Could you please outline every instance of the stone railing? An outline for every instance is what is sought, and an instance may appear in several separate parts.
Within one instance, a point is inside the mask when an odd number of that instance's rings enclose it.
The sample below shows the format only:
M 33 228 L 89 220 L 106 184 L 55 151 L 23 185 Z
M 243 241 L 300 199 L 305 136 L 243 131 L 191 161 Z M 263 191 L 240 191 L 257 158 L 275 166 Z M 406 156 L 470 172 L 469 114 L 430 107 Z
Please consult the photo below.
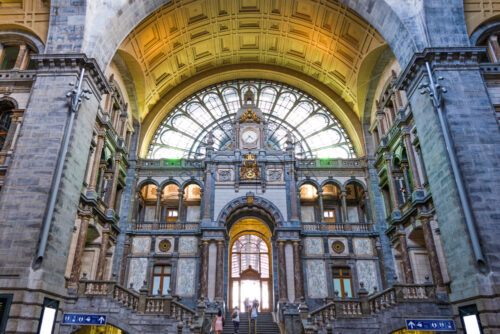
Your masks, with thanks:
M 296 164 L 298 168 L 308 168 L 306 169 L 313 168 L 363 168 L 367 166 L 366 159 L 362 158 L 357 159 L 305 159 L 297 160 Z
M 137 222 L 133 224 L 134 230 L 142 231 L 161 230 L 184 231 L 198 231 L 200 228 L 200 222 L 157 222 L 145 221 L 147 222 Z
M 148 291 L 145 287 L 138 292 L 124 287 L 118 284 L 114 281 L 99 281 L 82 279 L 79 284 L 77 293 L 81 296 L 99 296 L 111 298 L 125 307 L 142 314 L 163 314 L 189 325 L 191 325 L 196 322 L 197 312 L 183 305 L 175 300 L 173 296 L 169 295 L 165 296 L 148 296 Z
M 204 167 L 202 160 L 197 160 L 175 159 L 139 159 L 137 163 L 137 167 L 140 167 L 148 169 L 171 168 L 183 168 L 200 169 Z
M 346 231 L 351 232 L 373 232 L 373 223 L 351 223 L 347 222 L 345 223 L 302 223 L 302 227 L 303 231 L 326 231 L 335 232 L 339 231 L 342 232 Z
M 0 81 L 33 81 L 36 75 L 36 71 L 34 70 L 1 70 L 0 73 Z
M 337 297 L 332 301 L 309 313 L 307 305 L 301 304 L 299 308 L 305 333 L 314 332 L 314 328 L 326 326 L 336 318 L 356 318 L 364 316 L 372 316 L 386 309 L 393 307 L 397 304 L 413 302 L 435 302 L 435 287 L 431 284 L 394 284 L 394 286 L 381 292 L 369 296 L 366 290 L 361 286 L 359 293 L 359 298 L 355 298 L 341 299 Z

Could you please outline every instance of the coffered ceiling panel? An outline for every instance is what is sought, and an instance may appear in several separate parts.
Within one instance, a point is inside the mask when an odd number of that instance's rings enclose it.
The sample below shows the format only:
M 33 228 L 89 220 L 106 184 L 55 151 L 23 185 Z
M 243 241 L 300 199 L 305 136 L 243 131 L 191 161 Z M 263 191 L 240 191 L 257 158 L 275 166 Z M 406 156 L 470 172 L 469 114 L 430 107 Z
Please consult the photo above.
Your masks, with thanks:
M 145 73 L 145 103 L 141 108 L 143 118 L 166 92 L 189 78 L 220 66 L 244 63 L 249 65 L 253 63 L 275 65 L 296 70 L 325 84 L 345 100 L 358 115 L 357 77 L 362 61 L 367 54 L 385 43 L 383 39 L 372 27 L 353 11 L 333 0 L 206 0 L 186 1 L 176 0 L 159 9 L 137 26 L 121 45 L 121 50 L 135 57 Z

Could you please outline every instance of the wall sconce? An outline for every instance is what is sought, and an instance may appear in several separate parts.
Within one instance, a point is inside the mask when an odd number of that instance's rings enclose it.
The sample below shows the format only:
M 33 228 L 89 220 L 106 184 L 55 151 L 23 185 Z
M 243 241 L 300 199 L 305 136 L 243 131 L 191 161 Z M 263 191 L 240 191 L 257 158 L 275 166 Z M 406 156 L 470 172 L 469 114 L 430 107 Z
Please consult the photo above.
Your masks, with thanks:
M 59 303 L 59 301 L 50 299 L 45 297 L 43 307 L 40 319 L 40 323 L 38 331 L 38 334 L 52 334 L 56 320 Z

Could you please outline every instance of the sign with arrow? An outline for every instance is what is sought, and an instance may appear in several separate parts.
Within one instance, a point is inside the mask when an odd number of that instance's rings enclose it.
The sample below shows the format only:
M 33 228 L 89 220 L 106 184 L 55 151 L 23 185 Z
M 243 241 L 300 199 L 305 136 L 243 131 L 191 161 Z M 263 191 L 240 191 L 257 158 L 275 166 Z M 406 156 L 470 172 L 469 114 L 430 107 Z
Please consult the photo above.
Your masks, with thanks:
M 456 331 L 455 325 L 453 319 L 406 319 L 406 329 L 410 330 L 427 331 L 441 332 L 452 331 Z
M 102 326 L 106 325 L 107 321 L 107 315 L 85 314 L 63 313 L 62 324 L 75 325 L 93 325 Z

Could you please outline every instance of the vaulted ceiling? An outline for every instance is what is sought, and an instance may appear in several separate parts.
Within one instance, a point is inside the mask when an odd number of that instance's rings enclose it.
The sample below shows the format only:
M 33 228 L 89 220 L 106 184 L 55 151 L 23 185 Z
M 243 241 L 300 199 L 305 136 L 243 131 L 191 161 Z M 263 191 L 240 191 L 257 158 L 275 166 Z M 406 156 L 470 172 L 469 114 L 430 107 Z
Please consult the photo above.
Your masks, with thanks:
M 366 55 L 385 44 L 384 39 L 370 25 L 354 12 L 335 0 L 312 1 L 308 0 L 208 0 L 184 1 L 176 0 L 158 9 L 133 30 L 121 45 L 120 52 L 125 58 L 134 59 L 135 66 L 140 68 L 144 78 L 136 82 L 142 119 L 154 108 L 158 101 L 175 87 L 189 79 L 223 66 L 239 64 L 263 64 L 296 71 L 325 85 L 335 93 L 360 117 L 359 99 L 364 99 L 363 88 L 359 84 L 358 75 Z

